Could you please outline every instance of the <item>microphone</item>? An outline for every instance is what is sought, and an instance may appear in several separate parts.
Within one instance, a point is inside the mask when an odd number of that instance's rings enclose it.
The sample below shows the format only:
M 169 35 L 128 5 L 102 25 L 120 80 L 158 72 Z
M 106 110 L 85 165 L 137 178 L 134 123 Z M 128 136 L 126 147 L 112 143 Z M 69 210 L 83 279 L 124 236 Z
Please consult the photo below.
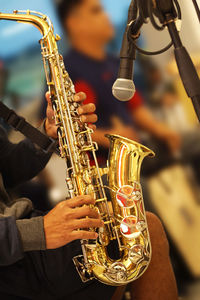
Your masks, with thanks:
M 135 93 L 135 86 L 133 82 L 133 62 L 136 58 L 136 50 L 134 45 L 129 40 L 128 36 L 128 32 L 130 24 L 134 19 L 134 15 L 135 7 L 134 1 L 132 0 L 129 9 L 127 25 L 124 35 L 121 49 L 120 54 L 120 65 L 119 70 L 118 77 L 114 84 L 113 85 L 112 90 L 113 96 L 117 99 L 121 101 L 126 101 L 131 100 Z
M 121 101 L 127 101 L 131 99 L 134 96 L 135 92 L 135 86 L 133 82 L 133 60 L 135 60 L 135 51 L 134 46 L 131 45 L 128 40 L 126 34 L 125 34 L 122 45 L 122 50 L 120 56 L 120 65 L 119 69 L 118 78 L 117 79 L 113 85 L 112 89 L 113 95 L 114 97 Z

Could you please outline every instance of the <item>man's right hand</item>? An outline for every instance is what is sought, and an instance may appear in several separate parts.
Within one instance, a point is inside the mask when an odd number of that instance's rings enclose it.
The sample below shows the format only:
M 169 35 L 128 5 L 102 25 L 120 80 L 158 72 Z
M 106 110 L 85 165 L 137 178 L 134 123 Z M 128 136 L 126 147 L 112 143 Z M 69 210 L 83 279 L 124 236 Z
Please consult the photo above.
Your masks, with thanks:
M 99 236 L 96 232 L 92 232 L 84 230 L 77 230 L 81 229 L 100 227 L 104 226 L 103 225 L 103 221 L 100 220 L 100 217 L 97 211 L 89 206 L 90 204 L 94 205 L 95 201 L 90 195 L 84 196 L 79 196 L 69 200 L 62 201 L 46 215 L 44 217 L 44 229 L 46 241 L 46 249 L 53 249 L 61 247 L 69 243 L 74 240 L 81 239 L 95 239 Z

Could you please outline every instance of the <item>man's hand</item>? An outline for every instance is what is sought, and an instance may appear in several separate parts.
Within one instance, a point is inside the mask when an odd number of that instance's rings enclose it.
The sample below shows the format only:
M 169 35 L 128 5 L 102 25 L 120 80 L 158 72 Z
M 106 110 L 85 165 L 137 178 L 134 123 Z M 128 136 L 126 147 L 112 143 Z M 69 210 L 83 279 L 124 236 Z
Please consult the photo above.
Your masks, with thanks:
M 99 236 L 96 232 L 92 232 L 84 230 L 76 230 L 78 229 L 91 228 L 102 227 L 104 222 L 100 220 L 100 217 L 97 211 L 89 206 L 91 204 L 95 204 L 95 200 L 91 196 L 87 195 L 88 196 L 79 196 L 72 199 L 61 202 L 46 215 L 44 217 L 44 229 L 46 241 L 46 249 L 53 249 L 61 247 L 69 243 L 74 240 L 81 239 L 95 239 Z
M 57 127 L 55 123 L 54 114 L 51 101 L 49 92 L 47 92 L 45 96 L 46 96 L 47 104 L 48 102 L 46 113 L 47 118 L 45 123 L 45 127 L 47 135 L 53 138 L 57 138 Z M 96 109 L 95 105 L 92 103 L 84 105 L 78 108 L 78 112 L 81 118 L 81 121 L 87 123 L 95 123 L 97 120 L 97 115 L 94 113 Z M 86 98 L 86 94 L 82 92 L 75 94 L 74 100 L 77 102 L 83 102 Z M 87 126 L 94 130 L 97 128 L 94 124 L 90 124 Z

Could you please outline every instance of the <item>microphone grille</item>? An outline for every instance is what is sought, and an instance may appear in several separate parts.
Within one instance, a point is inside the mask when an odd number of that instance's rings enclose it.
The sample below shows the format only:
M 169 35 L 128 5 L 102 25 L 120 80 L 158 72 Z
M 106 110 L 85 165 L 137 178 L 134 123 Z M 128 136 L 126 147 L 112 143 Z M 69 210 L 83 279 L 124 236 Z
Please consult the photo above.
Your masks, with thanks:
M 118 78 L 113 85 L 112 90 L 113 96 L 117 99 L 121 101 L 129 101 L 134 96 L 135 92 L 135 86 L 133 82 L 133 80 L 126 79 L 120 78 Z

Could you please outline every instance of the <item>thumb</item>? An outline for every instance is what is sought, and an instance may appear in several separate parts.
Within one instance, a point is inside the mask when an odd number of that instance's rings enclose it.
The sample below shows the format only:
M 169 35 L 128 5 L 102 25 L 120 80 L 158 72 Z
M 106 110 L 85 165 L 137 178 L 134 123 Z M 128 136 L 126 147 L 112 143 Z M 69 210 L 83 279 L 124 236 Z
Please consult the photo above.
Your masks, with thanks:
M 47 101 L 49 105 L 51 105 L 50 92 L 46 92 L 45 96 L 46 100 Z

